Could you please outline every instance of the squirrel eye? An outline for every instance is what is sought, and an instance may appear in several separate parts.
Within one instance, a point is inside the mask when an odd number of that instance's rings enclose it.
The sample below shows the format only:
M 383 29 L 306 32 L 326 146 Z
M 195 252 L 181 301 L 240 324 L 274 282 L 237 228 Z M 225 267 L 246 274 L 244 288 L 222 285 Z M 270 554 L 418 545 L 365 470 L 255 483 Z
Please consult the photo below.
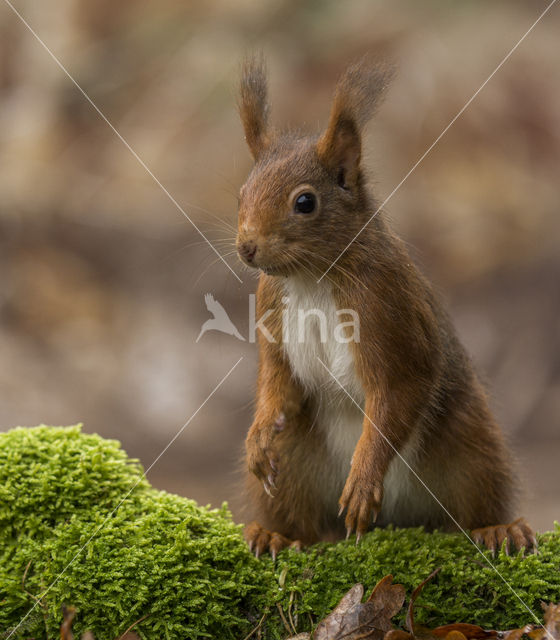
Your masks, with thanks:
M 316 198 L 314 194 L 309 192 L 305 192 L 298 196 L 295 201 L 294 206 L 294 211 L 297 213 L 307 214 L 311 213 L 315 210 L 316 206 Z

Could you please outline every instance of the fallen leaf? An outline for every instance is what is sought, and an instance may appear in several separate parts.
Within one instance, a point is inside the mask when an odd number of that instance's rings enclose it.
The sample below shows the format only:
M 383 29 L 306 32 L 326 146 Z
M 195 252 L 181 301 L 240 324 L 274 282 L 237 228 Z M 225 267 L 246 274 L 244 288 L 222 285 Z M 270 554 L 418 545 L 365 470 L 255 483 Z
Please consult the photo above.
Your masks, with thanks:
M 344 640 L 383 640 L 386 633 L 392 629 L 391 618 L 402 608 L 405 597 L 404 586 L 392 583 L 393 578 L 389 575 L 385 577 L 376 585 L 367 601 L 362 603 L 364 590 L 362 584 L 357 584 L 348 591 L 330 615 L 320 622 L 312 635 L 313 640 L 335 640 L 344 638 Z
M 503 640 L 520 640 L 523 635 L 529 635 L 533 628 L 533 625 L 527 625 L 525 627 L 504 632 L 502 636 Z
M 388 575 L 378 582 L 367 601 L 369 603 L 375 605 L 380 619 L 385 618 L 388 626 L 388 630 L 392 628 L 390 621 L 402 608 L 406 596 L 404 586 L 392 583 L 393 578 L 392 575 Z
M 560 640 L 560 605 L 550 603 L 549 605 L 543 606 L 544 612 L 544 623 L 545 630 L 550 640 Z
M 451 630 L 445 637 L 446 640 L 467 640 L 466 637 L 461 631 L 457 630 Z
M 73 640 L 74 638 L 72 631 L 72 626 L 76 613 L 76 609 L 73 607 L 68 607 L 65 605 L 62 606 L 63 622 L 60 629 L 60 634 L 61 640 Z
M 438 627 L 432 630 L 432 633 L 435 637 L 448 639 L 449 635 L 455 632 L 459 633 L 468 640 L 476 640 L 488 638 L 495 638 L 498 636 L 498 632 L 493 630 L 486 630 L 476 625 L 464 623 L 456 623 Z
M 441 570 L 436 568 L 413 592 L 408 608 L 406 622 L 408 632 L 397 630 L 390 631 L 383 640 L 414 640 L 418 639 L 425 640 L 487 640 L 491 639 L 510 640 L 521 640 L 523 635 L 527 635 L 533 640 L 560 640 L 560 605 L 553 605 L 543 606 L 545 624 L 545 628 L 528 625 L 522 628 L 505 631 L 487 630 L 477 625 L 465 623 L 457 623 L 445 625 L 432 629 L 416 625 L 414 619 L 414 605 L 417 598 L 426 584 Z
M 293 637 L 288 640 L 522 640 L 523 635 L 532 640 L 560 640 L 560 604 L 543 604 L 544 616 L 544 626 L 528 625 L 524 627 L 505 631 L 487 630 L 477 625 L 466 623 L 454 623 L 431 629 L 415 623 L 414 614 L 415 603 L 426 584 L 440 571 L 439 567 L 414 589 L 407 609 L 406 622 L 407 631 L 393 628 L 391 620 L 402 608 L 406 596 L 402 585 L 392 583 L 393 578 L 390 574 L 378 582 L 367 601 L 362 603 L 364 589 L 361 584 L 357 584 L 345 594 L 331 614 L 321 621 L 313 633 L 304 633 Z
M 403 630 L 397 629 L 393 629 L 385 633 L 384 640 L 409 640 L 415 637 L 408 632 Z
M 526 634 L 532 639 L 530 640 L 560 640 L 560 604 L 547 604 L 542 603 L 542 607 L 544 612 L 544 625 L 536 627 L 532 625 L 531 631 Z
M 441 567 L 436 569 L 419 585 L 413 590 L 409 604 L 406 619 L 406 625 L 408 630 L 413 637 L 418 634 L 419 630 L 416 626 L 414 620 L 414 604 L 426 584 L 436 576 L 441 569 Z M 426 635 L 425 633 L 420 635 Z

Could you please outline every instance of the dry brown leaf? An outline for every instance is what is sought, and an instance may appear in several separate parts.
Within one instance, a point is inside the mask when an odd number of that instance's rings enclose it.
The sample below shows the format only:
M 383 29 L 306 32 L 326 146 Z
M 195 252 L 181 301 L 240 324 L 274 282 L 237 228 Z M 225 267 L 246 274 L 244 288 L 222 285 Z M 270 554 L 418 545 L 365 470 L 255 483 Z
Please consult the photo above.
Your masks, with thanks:
M 466 637 L 461 631 L 457 630 L 452 630 L 445 636 L 445 640 L 467 640 Z
M 61 640 L 73 640 L 74 638 L 72 631 L 72 626 L 76 613 L 76 609 L 73 607 L 68 607 L 65 605 L 62 606 L 63 622 L 60 629 L 60 634 Z
M 385 640 L 413 640 L 417 638 L 424 640 L 485 640 L 499 637 L 504 640 L 506 640 L 504 633 L 493 630 L 486 630 L 477 625 L 465 623 L 457 623 L 441 626 L 434 629 L 430 629 L 416 624 L 414 618 L 414 607 L 416 600 L 427 583 L 436 576 L 440 569 L 440 567 L 431 573 L 413 592 L 409 603 L 406 620 L 406 625 L 409 631 L 407 635 L 400 635 L 392 634 L 390 638 L 386 637 Z M 509 636 L 509 640 L 520 640 L 522 634 L 533 627 L 525 627 L 525 628 L 505 633 L 510 633 L 514 634 L 519 631 L 519 635 L 513 635 Z
M 525 627 L 504 632 L 502 636 L 503 640 L 520 640 L 523 635 L 529 635 L 533 628 L 533 625 L 527 625 Z
M 367 601 L 362 603 L 364 590 L 362 584 L 357 584 L 348 591 L 330 615 L 320 622 L 312 635 L 313 640 L 335 640 L 344 638 L 344 640 L 383 640 L 386 633 L 392 629 L 391 618 L 402 608 L 405 597 L 404 586 L 392 583 L 392 576 L 386 576 L 376 585 Z
M 344 632 L 348 635 L 349 630 L 357 626 L 357 618 L 359 618 L 359 609 L 364 591 L 363 585 L 357 583 L 344 595 L 331 614 L 321 621 L 313 634 L 313 639 L 317 640 L 340 637 Z
M 369 603 L 373 603 L 378 611 L 377 615 L 381 618 L 385 618 L 388 623 L 388 628 L 391 629 L 390 619 L 396 615 L 401 609 L 404 603 L 406 594 L 403 586 L 399 584 L 393 584 L 393 575 L 388 575 L 378 582 L 367 601 Z
M 479 640 L 487 638 L 495 638 L 498 636 L 498 632 L 493 630 L 486 630 L 477 625 L 462 623 L 455 623 L 438 627 L 432 630 L 432 633 L 435 637 L 448 639 L 450 634 L 457 632 L 469 640 Z
M 552 603 L 548 605 L 543 605 L 545 626 L 537 626 L 530 624 L 524 627 L 507 631 L 485 630 L 476 625 L 458 623 L 439 627 L 430 632 L 437 638 L 443 638 L 446 640 L 452 640 L 449 635 L 456 631 L 460 632 L 467 640 L 481 640 L 491 638 L 500 638 L 500 640 L 521 640 L 522 636 L 526 635 L 532 640 L 560 640 L 560 605 Z
M 414 605 L 417 598 L 419 596 L 425 585 L 437 575 L 441 569 L 441 567 L 436 569 L 419 585 L 413 591 L 409 604 L 406 619 L 406 625 L 409 631 L 412 636 L 418 635 L 420 630 L 416 626 L 414 620 Z M 420 633 L 420 635 L 425 635 L 424 633 Z
M 560 604 L 554 604 L 550 603 L 549 605 L 543 605 L 544 613 L 545 630 L 550 640 L 560 640 Z
M 545 623 L 544 628 L 533 625 L 527 625 L 522 628 L 505 631 L 486 630 L 477 625 L 465 623 L 457 623 L 441 626 L 431 630 L 414 623 L 414 605 L 416 600 L 426 583 L 436 575 L 441 569 L 437 569 L 416 588 L 412 594 L 408 609 L 406 622 L 409 633 L 402 631 L 395 630 L 388 633 L 383 640 L 414 640 L 418 638 L 425 640 L 483 640 L 495 639 L 506 640 L 521 640 L 523 635 L 527 635 L 533 640 L 560 640 L 560 605 L 551 604 L 543 606 Z
M 410 640 L 415 637 L 408 632 L 400 629 L 393 629 L 385 633 L 384 640 Z
M 406 624 L 408 631 L 393 628 L 391 620 L 400 610 L 404 602 L 405 592 L 402 585 L 392 583 L 393 577 L 389 575 L 380 580 L 365 603 L 361 602 L 364 591 L 362 584 L 357 584 L 345 594 L 331 614 L 320 623 L 313 634 L 306 633 L 295 636 L 288 640 L 493 640 L 522 640 L 522 636 L 527 636 L 532 640 L 560 640 L 560 604 L 543 605 L 544 615 L 544 626 L 527 625 L 522 628 L 505 631 L 487 630 L 477 625 L 465 623 L 457 623 L 445 625 L 432 629 L 415 624 L 414 611 L 415 602 L 425 586 L 441 569 L 435 569 L 413 592 L 407 609 Z
M 541 602 L 544 613 L 544 626 L 538 626 L 530 625 L 530 632 L 525 632 L 531 640 L 560 640 L 560 604 L 555 604 L 551 603 L 547 605 Z M 511 637 L 507 639 L 511 640 Z

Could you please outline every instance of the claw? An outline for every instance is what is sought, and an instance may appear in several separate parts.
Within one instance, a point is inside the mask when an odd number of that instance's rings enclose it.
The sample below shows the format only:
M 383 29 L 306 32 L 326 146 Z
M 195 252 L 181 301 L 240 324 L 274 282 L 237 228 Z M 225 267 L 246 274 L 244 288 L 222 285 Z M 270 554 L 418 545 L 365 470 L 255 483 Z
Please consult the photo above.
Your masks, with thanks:
M 266 481 L 264 482 L 263 483 L 263 487 L 265 491 L 270 498 L 274 498 L 274 496 L 269 487 Z
M 340 505 L 339 511 L 338 512 L 338 516 L 336 517 L 340 517 L 344 511 L 344 505 Z
M 347 527 L 346 532 L 346 539 L 347 541 L 352 533 L 352 527 Z
M 533 532 L 529 525 L 521 518 L 509 524 L 490 526 L 480 528 L 472 530 L 472 541 L 476 544 L 486 548 L 490 552 L 492 559 L 502 551 L 508 556 L 512 554 L 515 550 L 519 552 L 532 546 L 536 554 L 536 546 L 537 542 Z
M 269 485 L 271 489 L 276 490 L 276 485 L 274 477 L 272 473 L 270 473 L 267 478 L 268 482 L 268 486 Z
M 376 523 L 379 513 L 379 510 L 374 508 L 372 511 L 373 517 L 373 523 Z
M 536 537 L 533 535 L 530 536 L 530 541 L 533 548 L 535 552 L 536 553 L 538 549 L 538 543 Z
M 253 522 L 245 527 L 244 535 L 250 550 L 257 559 L 269 552 L 275 562 L 280 551 L 287 547 L 293 548 L 298 550 L 302 550 L 302 543 L 298 540 L 292 540 L 279 533 L 270 531 L 265 529 L 257 523 Z
M 356 546 L 358 545 L 361 539 L 362 535 L 360 531 L 359 530 L 356 534 L 356 543 L 355 541 Z

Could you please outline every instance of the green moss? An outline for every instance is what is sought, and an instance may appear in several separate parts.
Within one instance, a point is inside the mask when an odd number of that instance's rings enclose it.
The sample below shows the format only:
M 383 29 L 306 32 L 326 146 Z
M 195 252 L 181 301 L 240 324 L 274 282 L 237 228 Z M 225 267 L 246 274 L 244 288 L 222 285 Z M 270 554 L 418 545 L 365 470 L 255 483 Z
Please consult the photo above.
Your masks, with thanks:
M 9 633 L 25 617 L 11 638 L 57 638 L 62 602 L 79 608 L 74 631 L 92 630 L 98 640 L 114 640 L 138 619 L 149 616 L 134 628 L 145 639 L 243 638 L 266 612 L 263 626 L 267 638 L 287 637 L 278 608 L 303 631 L 331 610 L 344 592 L 358 580 L 369 589 L 387 572 L 407 587 L 408 593 L 436 567 L 443 567 L 434 582 L 426 587 L 418 602 L 417 619 L 435 625 L 459 620 L 502 629 L 532 621 L 529 612 L 475 548 L 461 535 L 427 534 L 420 530 L 376 530 L 356 546 L 351 542 L 316 546 L 307 553 L 283 552 L 275 566 L 269 558 L 253 559 L 227 509 L 211 510 L 197 506 L 193 501 L 151 489 L 138 462 L 129 459 L 116 442 L 81 433 L 79 427 L 57 428 L 16 429 L 0 435 L 0 635 Z M 560 530 L 540 537 L 540 555 L 508 557 L 501 553 L 493 564 L 526 604 L 540 616 L 540 600 L 560 601 Z M 37 605 L 35 598 L 43 595 L 43 604 Z
M 33 597 L 46 593 L 43 606 L 34 607 L 12 638 L 57 638 L 62 603 L 73 604 L 79 609 L 75 628 L 78 633 L 90 628 L 98 640 L 112 640 L 147 613 L 151 614 L 137 629 L 145 638 L 236 638 L 250 626 L 247 617 L 251 607 L 251 595 L 260 593 L 264 585 L 272 583 L 272 574 L 250 555 L 226 508 L 214 511 L 196 506 L 195 502 L 149 488 L 138 462 L 129 460 L 116 441 L 107 441 L 97 436 L 81 434 L 79 427 L 61 428 L 42 427 L 16 430 L 0 435 L 0 631 L 11 630 L 36 603 Z M 24 586 L 21 582 L 27 567 Z
M 539 536 L 540 547 L 539 554 L 507 556 L 503 551 L 494 560 L 488 556 L 500 575 L 488 565 L 481 553 L 461 534 L 426 533 L 421 529 L 378 529 L 367 535 L 358 546 L 351 541 L 328 545 L 317 545 L 309 554 L 283 554 L 277 564 L 277 573 L 286 572 L 284 594 L 277 587 L 275 595 L 280 597 L 283 609 L 288 609 L 291 596 L 293 613 L 295 601 L 300 617 L 312 613 L 322 617 L 332 610 L 343 593 L 354 583 L 362 582 L 369 593 L 380 577 L 392 573 L 395 582 L 405 585 L 408 596 L 437 567 L 443 568 L 435 579 L 424 588 L 415 608 L 416 621 L 432 626 L 460 621 L 475 623 L 487 628 L 506 629 L 534 622 L 530 612 L 504 582 L 509 583 L 519 597 L 541 619 L 540 600 L 560 602 L 560 531 Z M 405 610 L 396 621 L 404 624 Z

